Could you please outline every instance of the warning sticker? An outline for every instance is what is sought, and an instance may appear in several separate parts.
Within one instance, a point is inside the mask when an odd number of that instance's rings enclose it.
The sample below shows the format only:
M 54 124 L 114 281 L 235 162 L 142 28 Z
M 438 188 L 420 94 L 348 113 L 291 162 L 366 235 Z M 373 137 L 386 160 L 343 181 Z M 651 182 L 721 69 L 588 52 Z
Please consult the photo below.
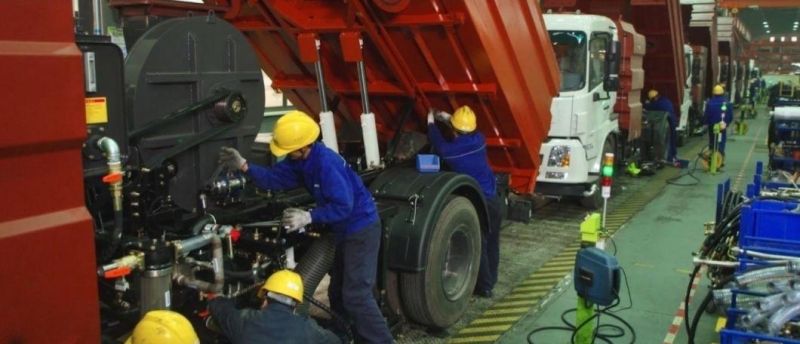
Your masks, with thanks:
M 85 99 L 86 123 L 89 124 L 100 124 L 108 122 L 107 101 L 107 97 L 90 97 Z

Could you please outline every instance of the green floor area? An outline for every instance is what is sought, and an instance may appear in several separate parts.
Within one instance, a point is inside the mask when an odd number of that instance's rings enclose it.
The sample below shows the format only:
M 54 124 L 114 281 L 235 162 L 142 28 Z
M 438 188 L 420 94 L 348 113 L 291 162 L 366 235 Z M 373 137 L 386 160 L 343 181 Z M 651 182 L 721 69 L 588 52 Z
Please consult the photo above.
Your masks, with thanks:
M 692 251 L 696 250 L 703 238 L 703 224 L 713 219 L 715 207 L 716 184 L 730 177 L 740 191 L 751 179 L 756 161 L 766 159 L 767 151 L 765 141 L 768 116 L 766 109 L 762 109 L 757 119 L 749 121 L 749 132 L 744 136 L 728 136 L 727 161 L 722 173 L 713 176 L 700 171 L 693 173 L 700 180 L 694 186 L 681 186 L 669 185 L 660 190 L 641 189 L 637 192 L 659 192 L 660 194 L 624 225 L 614 236 L 619 261 L 627 273 L 633 306 L 629 309 L 615 313 L 629 322 L 636 329 L 636 343 L 688 343 L 683 323 L 676 337 L 667 336 L 671 325 L 676 324 L 675 317 L 682 302 L 689 279 L 688 275 L 693 267 L 691 263 Z M 575 307 L 576 298 L 570 282 L 567 278 L 555 294 L 545 300 L 539 311 L 534 307 L 527 315 L 499 338 L 498 343 L 526 343 L 529 332 L 534 329 L 546 326 L 562 326 L 560 316 L 565 310 Z M 718 334 L 713 330 L 718 316 L 706 315 L 702 320 L 697 333 L 696 343 L 719 343 Z M 532 343 L 570 343 L 570 333 L 565 331 L 549 331 L 534 334 Z M 694 160 L 701 138 L 694 138 L 695 144 L 689 144 L 680 151 L 681 158 Z M 693 314 L 706 290 L 707 281 L 701 280 L 697 295 L 690 304 L 689 311 Z M 631 343 L 631 337 L 629 332 L 625 337 L 612 339 L 614 343 Z M 628 304 L 627 290 L 623 288 L 623 299 L 621 307 Z M 608 317 L 602 317 L 601 323 L 616 323 Z M 691 177 L 684 177 L 679 182 L 691 182 Z M 567 318 L 574 321 L 574 314 Z

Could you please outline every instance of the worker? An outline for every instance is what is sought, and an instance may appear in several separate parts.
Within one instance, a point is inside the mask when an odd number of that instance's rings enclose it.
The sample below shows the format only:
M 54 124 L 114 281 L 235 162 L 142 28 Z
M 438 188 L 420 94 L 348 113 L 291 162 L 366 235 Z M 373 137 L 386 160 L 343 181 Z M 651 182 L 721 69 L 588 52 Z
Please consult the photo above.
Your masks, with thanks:
M 677 131 L 678 119 L 675 113 L 672 102 L 664 96 L 660 95 L 658 91 L 652 88 L 647 94 L 648 100 L 644 105 L 644 109 L 648 111 L 662 111 L 668 114 L 667 118 L 670 130 L 669 135 L 668 150 L 666 160 L 669 163 L 679 168 L 681 165 L 677 157 Z
M 126 340 L 125 344 L 199 344 L 200 341 L 191 324 L 184 316 L 176 312 L 165 310 L 154 310 L 146 313 L 136 326 L 133 331 L 132 335 Z
M 451 170 L 471 176 L 478 182 L 487 201 L 489 220 L 487 230 L 482 233 L 482 246 L 478 280 L 474 291 L 475 295 L 488 298 L 492 297 L 492 290 L 498 279 L 499 251 L 499 234 L 501 222 L 500 207 L 500 200 L 497 194 L 497 188 L 495 176 L 490 168 L 487 155 L 485 138 L 480 132 L 476 131 L 476 116 L 469 106 L 462 106 L 452 115 L 442 111 L 430 110 L 428 116 L 428 136 L 435 151 L 442 156 L 443 160 Z M 454 137 L 452 141 L 446 140 L 435 123 L 435 118 L 450 125 L 453 129 Z
M 209 303 L 209 309 L 212 319 L 226 337 L 234 344 L 260 343 L 313 344 L 338 344 L 342 342 L 335 334 L 318 326 L 313 319 L 295 313 L 296 306 L 303 302 L 303 287 L 301 275 L 289 270 L 281 270 L 272 274 L 262 286 L 258 293 L 258 297 L 263 300 L 261 310 L 245 309 L 241 310 L 237 309 L 235 300 L 222 297 L 213 298 Z
M 729 103 L 724 94 L 726 90 L 720 85 L 716 85 L 712 90 L 712 98 L 708 99 L 706 103 L 706 108 L 704 113 L 703 124 L 707 125 L 709 138 L 709 149 L 714 149 L 715 145 L 721 155 L 725 156 L 726 130 L 727 126 L 733 121 L 733 105 Z M 716 146 L 715 143 L 716 139 L 713 126 L 719 124 L 720 132 L 720 140 Z
M 220 151 L 220 161 L 232 169 L 240 170 L 249 175 L 257 187 L 267 190 L 285 190 L 304 186 L 315 200 L 316 207 L 309 210 L 290 208 L 284 211 L 282 222 L 288 231 L 295 231 L 312 223 L 328 225 L 334 235 L 336 247 L 329 291 L 331 306 L 335 312 L 348 316 L 354 321 L 356 333 L 362 341 L 370 343 L 391 343 L 391 334 L 374 298 L 372 290 L 376 282 L 377 267 L 382 231 L 374 200 L 361 179 L 341 156 L 317 141 L 321 129 L 312 118 L 302 111 L 289 111 L 276 122 L 269 148 L 276 157 L 289 156 L 270 168 L 247 162 L 236 149 L 225 147 Z

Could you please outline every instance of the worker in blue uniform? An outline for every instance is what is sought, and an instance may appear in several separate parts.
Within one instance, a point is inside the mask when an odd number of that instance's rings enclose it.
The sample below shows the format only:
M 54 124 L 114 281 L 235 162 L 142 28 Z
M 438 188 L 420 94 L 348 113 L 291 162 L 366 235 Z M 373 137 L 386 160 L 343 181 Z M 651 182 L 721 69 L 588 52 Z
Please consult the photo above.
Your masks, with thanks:
M 716 146 L 718 151 L 724 156 L 725 155 L 726 133 L 726 129 L 733 119 L 733 105 L 729 103 L 724 94 L 724 88 L 720 85 L 716 85 L 712 90 L 712 97 L 707 100 L 703 119 L 703 123 L 708 126 L 709 144 L 709 149 L 715 148 L 715 134 L 713 131 L 713 126 L 719 123 L 720 131 L 720 140 Z
M 340 344 L 341 340 L 335 334 L 318 326 L 313 319 L 295 313 L 296 306 L 303 302 L 303 287 L 301 275 L 289 270 L 282 270 L 274 273 L 270 276 L 258 292 L 258 297 L 263 299 L 261 310 L 247 309 L 237 309 L 235 300 L 222 297 L 216 297 L 209 302 L 210 319 L 233 344 L 265 343 L 286 344 Z
M 667 155 L 666 159 L 668 163 L 672 164 L 679 167 L 680 165 L 677 158 L 677 133 L 678 119 L 675 113 L 672 102 L 664 96 L 660 95 L 658 91 L 652 88 L 647 94 L 648 100 L 644 105 L 644 109 L 648 111 L 660 111 L 667 112 L 668 114 L 667 118 L 670 129 Z
M 491 297 L 493 288 L 498 278 L 499 254 L 499 233 L 501 224 L 500 199 L 497 194 L 497 188 L 495 176 L 489 165 L 484 136 L 476 130 L 477 125 L 475 113 L 467 106 L 462 106 L 455 111 L 453 115 L 440 111 L 431 110 L 428 115 L 428 135 L 432 146 L 451 170 L 473 177 L 479 184 L 487 202 L 489 226 L 486 231 L 482 233 L 482 248 L 479 274 L 474 294 L 483 297 Z M 435 119 L 449 124 L 455 133 L 452 141 L 446 140 L 435 123 Z
M 336 243 L 334 266 L 330 274 L 329 296 L 333 310 L 352 319 L 358 336 L 366 343 L 391 343 L 391 334 L 374 298 L 372 290 L 376 282 L 378 256 L 382 231 L 374 200 L 361 179 L 340 155 L 316 141 L 320 132 L 319 126 L 310 116 L 300 111 L 290 111 L 276 122 L 270 147 L 271 152 L 276 156 L 289 156 L 270 168 L 248 163 L 234 148 L 223 148 L 219 159 L 231 169 L 238 169 L 247 173 L 259 188 L 269 190 L 284 190 L 304 186 L 315 200 L 315 208 L 309 210 L 290 208 L 284 212 L 283 223 L 289 231 L 297 230 L 312 223 L 325 224 L 332 230 Z

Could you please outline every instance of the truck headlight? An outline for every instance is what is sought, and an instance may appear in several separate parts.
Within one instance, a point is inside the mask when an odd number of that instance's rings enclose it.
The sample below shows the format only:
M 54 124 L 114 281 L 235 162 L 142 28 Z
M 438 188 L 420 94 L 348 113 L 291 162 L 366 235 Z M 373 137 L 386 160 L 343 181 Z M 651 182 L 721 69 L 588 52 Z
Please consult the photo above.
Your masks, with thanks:
M 548 160 L 548 167 L 569 167 L 570 163 L 570 146 L 555 146 L 551 148 Z

